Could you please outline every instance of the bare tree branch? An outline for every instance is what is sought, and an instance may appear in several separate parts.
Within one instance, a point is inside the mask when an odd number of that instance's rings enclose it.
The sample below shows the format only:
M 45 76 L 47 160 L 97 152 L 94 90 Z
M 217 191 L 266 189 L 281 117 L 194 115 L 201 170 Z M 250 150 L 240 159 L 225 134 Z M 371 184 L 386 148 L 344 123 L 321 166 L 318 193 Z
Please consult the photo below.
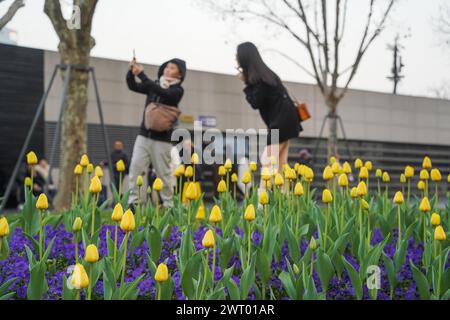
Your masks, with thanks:
M 7 23 L 12 19 L 19 9 L 23 7 L 25 5 L 23 0 L 15 0 L 10 6 L 5 14 L 0 19 L 0 30 L 4 28 Z M 3 1 L 3 0 L 0 1 L 0 2 Z

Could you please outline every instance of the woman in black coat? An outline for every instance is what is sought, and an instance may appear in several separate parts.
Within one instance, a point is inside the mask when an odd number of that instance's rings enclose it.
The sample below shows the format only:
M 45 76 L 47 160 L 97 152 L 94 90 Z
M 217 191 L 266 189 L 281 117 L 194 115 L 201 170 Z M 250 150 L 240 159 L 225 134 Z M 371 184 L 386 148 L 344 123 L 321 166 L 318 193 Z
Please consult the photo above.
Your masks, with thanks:
M 250 42 L 241 43 L 237 48 L 237 61 L 239 65 L 240 72 L 239 77 L 245 84 L 244 92 L 247 100 L 253 109 L 257 109 L 268 129 L 268 136 L 267 145 L 261 157 L 261 162 L 263 166 L 268 166 L 270 157 L 273 156 L 278 165 L 279 172 L 282 172 L 283 165 L 287 163 L 289 144 L 289 140 L 298 136 L 302 129 L 297 111 L 292 100 L 289 96 L 279 77 L 264 63 L 255 45 Z

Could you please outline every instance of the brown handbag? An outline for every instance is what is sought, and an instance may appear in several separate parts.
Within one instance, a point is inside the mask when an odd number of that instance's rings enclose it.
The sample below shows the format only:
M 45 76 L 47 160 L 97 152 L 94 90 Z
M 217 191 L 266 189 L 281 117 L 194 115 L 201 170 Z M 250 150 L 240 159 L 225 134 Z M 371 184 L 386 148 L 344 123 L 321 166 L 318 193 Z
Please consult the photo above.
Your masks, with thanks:
M 150 129 L 159 132 L 163 132 L 172 129 L 179 116 L 181 112 L 177 107 L 171 106 L 156 102 L 151 102 L 153 103 L 148 104 L 145 110 L 144 120 L 144 124 L 146 129 Z
M 307 104 L 304 102 L 299 102 L 295 101 L 295 104 L 299 118 L 301 122 L 305 121 L 311 118 L 311 115 L 307 107 Z

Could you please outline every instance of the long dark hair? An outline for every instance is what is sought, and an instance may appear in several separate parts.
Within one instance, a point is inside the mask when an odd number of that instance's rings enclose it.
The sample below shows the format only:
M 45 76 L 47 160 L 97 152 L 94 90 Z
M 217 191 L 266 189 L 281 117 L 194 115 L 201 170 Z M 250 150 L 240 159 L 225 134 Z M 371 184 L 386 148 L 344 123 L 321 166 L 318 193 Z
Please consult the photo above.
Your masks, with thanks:
M 265 64 L 258 50 L 255 45 L 251 42 L 245 42 L 238 45 L 237 50 L 237 60 L 242 70 L 246 84 L 255 84 L 261 82 L 271 85 L 276 86 L 280 81 L 279 77 Z

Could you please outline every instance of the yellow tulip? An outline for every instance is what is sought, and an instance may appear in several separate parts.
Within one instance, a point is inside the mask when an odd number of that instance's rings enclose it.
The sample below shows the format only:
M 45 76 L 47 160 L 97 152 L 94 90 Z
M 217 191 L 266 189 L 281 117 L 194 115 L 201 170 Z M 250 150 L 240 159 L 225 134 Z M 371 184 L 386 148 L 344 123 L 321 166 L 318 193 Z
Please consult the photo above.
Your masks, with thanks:
M 388 183 L 390 182 L 390 178 L 389 173 L 385 171 L 384 173 L 383 171 L 382 180 L 384 183 Z
M 305 171 L 304 175 L 305 179 L 309 182 L 313 182 L 312 181 L 314 177 L 314 173 L 313 170 L 309 167 L 305 167 Z
M 404 173 L 406 178 L 412 178 L 414 175 L 414 167 L 413 167 L 409 165 L 408 164 L 405 168 L 405 169 Z
M 353 198 L 357 198 L 358 196 L 357 187 L 353 187 L 350 192 L 351 197 Z
M 89 188 L 89 192 L 94 193 L 100 193 L 102 189 L 102 186 L 100 180 L 97 176 L 94 176 L 91 180 L 91 182 Z
M 227 191 L 227 186 L 225 181 L 224 180 L 220 180 L 217 187 L 217 192 L 219 193 L 223 193 Z
M 264 206 L 265 204 L 266 206 L 269 202 L 269 197 L 266 191 L 264 190 L 262 190 L 260 194 L 259 201 L 260 204 Z
M 72 274 L 70 278 L 70 282 L 73 288 L 80 290 L 88 287 L 89 283 L 89 279 L 87 274 L 82 264 L 78 263 L 77 263 L 74 268 Z
M 422 167 L 425 169 L 431 169 L 432 165 L 431 160 L 428 156 L 425 156 L 423 160 Z
M 361 199 L 361 205 L 364 210 L 369 210 L 369 205 L 367 201 L 363 199 Z
M 40 210 L 44 210 L 48 209 L 48 201 L 47 196 L 43 193 L 41 193 L 38 198 L 38 199 L 36 203 L 36 208 Z
M 424 197 L 421 202 L 419 208 L 420 211 L 423 212 L 430 212 L 431 208 L 430 203 L 428 199 L 428 197 Z
M 315 236 L 312 236 L 309 244 L 309 248 L 313 251 L 315 251 L 318 247 L 318 245 L 314 237 Z
M 186 195 L 185 195 L 187 199 L 191 201 L 197 199 L 198 195 L 197 194 L 197 189 L 195 183 L 191 183 L 193 182 L 189 183 L 186 189 Z
M 95 169 L 95 175 L 99 177 L 99 178 L 103 177 L 104 173 L 103 175 L 103 171 L 101 167 L 100 166 L 96 166 Z
M 418 189 L 422 191 L 425 189 L 425 183 L 421 180 L 420 180 L 417 185 Z
M 74 169 L 74 174 L 77 175 L 81 175 L 82 173 L 83 168 L 82 167 L 80 164 L 77 164 Z
M 187 166 L 184 172 L 184 176 L 187 178 L 191 178 L 193 175 L 193 167 L 191 166 Z
M 205 208 L 203 202 L 199 207 L 196 213 L 196 219 L 199 220 L 204 220 L 205 218 Z
M 429 174 L 427 170 L 426 169 L 422 169 L 420 172 L 420 180 L 429 180 Z
M 402 173 L 400 176 L 400 183 L 404 184 L 405 182 L 406 184 L 406 176 Z
M 397 204 L 402 204 L 404 203 L 404 199 L 403 195 L 401 191 L 397 191 L 395 194 L 394 199 L 394 203 Z
M 215 240 L 213 232 L 210 230 L 208 230 L 205 234 L 202 240 L 202 244 L 204 248 L 214 248 L 215 246 Z
M 367 187 L 365 182 L 363 181 L 362 181 L 358 183 L 357 188 L 357 192 L 358 196 L 363 197 L 367 195 Z
M 302 164 L 300 164 L 297 169 L 297 174 L 300 176 L 304 176 L 305 172 L 305 170 L 306 166 Z
M 344 173 L 342 173 L 339 177 L 338 182 L 339 186 L 343 187 L 347 187 L 348 185 L 349 184 L 347 175 Z
M 1 238 L 7 236 L 9 233 L 9 225 L 7 220 L 6 217 L 2 217 L 1 219 L 0 217 L 0 240 L 1 242 Z
M 370 161 L 366 161 L 364 165 L 365 168 L 367 168 L 367 170 L 371 171 L 372 169 L 372 162 Z
M 242 179 L 242 183 L 245 185 L 251 182 L 251 175 L 249 171 L 246 171 L 243 176 Z
M 442 178 L 441 174 L 439 170 L 435 168 L 431 170 L 431 180 L 434 182 L 439 182 L 443 179 Z
M 222 164 L 220 167 L 219 165 L 218 171 L 218 175 L 222 177 L 226 175 L 226 170 L 224 166 Z
M 377 178 L 381 178 L 382 176 L 382 170 L 381 169 L 377 169 L 376 172 L 376 176 Z
M 230 171 L 232 168 L 232 164 L 230 159 L 226 159 L 224 166 L 224 167 L 226 171 Z
M 302 183 L 298 182 L 297 182 L 294 189 L 294 195 L 297 196 L 302 196 L 304 193 L 304 191 Z
M 80 161 L 80 165 L 84 168 L 88 166 L 89 162 L 89 159 L 87 155 L 85 154 L 83 154 Z
M 154 278 L 155 281 L 160 282 L 165 282 L 169 279 L 169 275 L 167 265 L 163 263 L 160 263 L 157 268 Z
M 274 181 L 275 185 L 279 187 L 283 185 L 284 183 L 283 176 L 282 178 L 281 174 L 277 173 L 275 176 L 275 177 Z
M 130 232 L 134 230 L 135 228 L 135 219 L 133 214 L 131 210 L 129 208 L 124 214 L 121 220 L 120 227 L 124 232 Z
M 233 173 L 231 176 L 231 182 L 233 183 L 237 183 L 238 179 L 238 177 L 236 173 Z
M 435 229 L 434 235 L 434 239 L 438 241 L 445 241 L 446 239 L 446 235 L 444 230 L 442 226 L 437 226 Z
M 218 223 L 222 221 L 222 215 L 220 207 L 218 205 L 214 205 L 211 211 L 209 218 L 209 222 L 214 223 Z
M 97 247 L 93 244 L 91 244 L 87 246 L 85 254 L 84 260 L 89 263 L 96 263 L 99 259 L 99 255 Z
M 450 173 L 447 177 L 447 182 L 450 183 Z
M 117 203 L 114 208 L 113 211 L 112 215 L 111 217 L 112 221 L 116 222 L 120 222 L 122 219 L 124 212 L 123 213 L 123 208 L 121 204 L 122 203 Z
M 334 162 L 331 167 L 332 173 L 335 175 L 339 174 L 341 171 L 341 167 L 339 163 L 338 162 Z
M 92 174 L 94 170 L 94 167 L 92 163 L 89 163 L 87 166 L 87 172 L 90 174 Z
M 363 163 L 361 159 L 357 158 L 354 163 L 354 166 L 356 169 L 360 169 L 363 165 Z
M 368 170 L 367 168 L 363 166 L 363 167 L 360 168 L 359 177 L 361 179 L 367 179 L 369 175 Z
M 322 195 L 322 202 L 327 203 L 328 203 L 332 202 L 333 198 L 331 193 L 330 190 L 326 189 L 324 189 Z
M 257 170 L 257 163 L 253 161 L 251 162 L 250 163 L 250 169 L 252 172 L 256 172 Z
M 247 221 L 253 221 L 255 218 L 255 209 L 253 205 L 254 204 L 249 204 L 246 209 L 244 215 L 244 219 Z
M 346 161 L 345 163 L 344 161 L 343 168 L 343 172 L 347 174 L 350 174 L 352 171 L 350 163 Z
M 334 176 L 332 169 L 330 166 L 326 166 L 323 172 L 323 179 L 326 181 L 331 180 Z
M 73 232 L 75 233 L 81 230 L 82 226 L 82 219 L 80 217 L 76 217 L 73 224 L 72 229 Z
M 199 163 L 199 157 L 197 153 L 193 153 L 191 157 L 191 163 L 194 165 Z
M 329 160 L 329 162 L 332 166 L 335 162 L 336 164 L 336 157 L 335 156 L 331 156 Z
M 441 219 L 439 214 L 435 213 L 434 212 L 431 216 L 430 222 L 432 224 L 430 225 L 437 226 L 441 224 Z
M 32 181 L 30 177 L 26 177 L 24 181 L 25 186 L 27 187 L 31 187 Z
M 31 151 L 26 155 L 27 160 L 27 164 L 30 165 L 36 165 L 38 162 L 37 156 L 36 156 L 35 152 Z
M 160 178 L 156 178 L 153 183 L 153 186 L 152 187 L 154 191 L 158 192 L 162 190 L 163 188 L 163 183 L 161 179 Z
M 125 170 L 125 164 L 123 160 L 119 160 L 118 162 L 117 160 L 116 166 L 116 170 L 119 172 L 124 172 Z
M 261 172 L 261 176 L 262 180 L 266 181 L 270 180 L 272 175 L 271 174 L 270 170 L 266 167 L 263 167 Z

